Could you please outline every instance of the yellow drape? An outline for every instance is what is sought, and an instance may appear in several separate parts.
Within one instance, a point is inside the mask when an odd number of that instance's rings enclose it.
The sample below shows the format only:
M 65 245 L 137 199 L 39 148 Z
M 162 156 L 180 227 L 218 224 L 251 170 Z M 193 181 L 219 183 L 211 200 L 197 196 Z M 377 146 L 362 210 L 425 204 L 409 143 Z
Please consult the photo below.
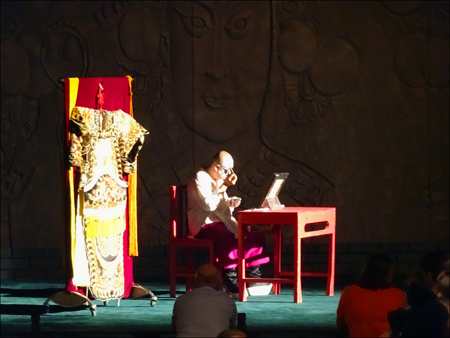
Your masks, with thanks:
M 75 248 L 76 230 L 75 226 L 76 218 L 75 205 L 74 176 L 73 167 L 72 165 L 68 171 L 70 202 L 70 219 L 71 241 L 71 256 L 72 268 L 74 271 L 75 253 Z M 66 113 L 69 114 L 68 118 L 70 118 L 70 114 L 76 103 L 77 93 L 78 95 L 79 79 L 77 78 L 69 78 L 69 111 Z M 70 131 L 68 134 L 69 141 L 70 139 Z
M 128 208 L 129 216 L 128 214 L 129 228 L 129 256 L 138 256 L 138 250 L 137 227 L 137 164 L 136 162 L 135 172 L 128 175 Z M 129 81 L 130 95 L 130 116 L 133 117 L 132 92 L 132 86 L 131 82 L 133 80 L 131 76 L 127 76 Z

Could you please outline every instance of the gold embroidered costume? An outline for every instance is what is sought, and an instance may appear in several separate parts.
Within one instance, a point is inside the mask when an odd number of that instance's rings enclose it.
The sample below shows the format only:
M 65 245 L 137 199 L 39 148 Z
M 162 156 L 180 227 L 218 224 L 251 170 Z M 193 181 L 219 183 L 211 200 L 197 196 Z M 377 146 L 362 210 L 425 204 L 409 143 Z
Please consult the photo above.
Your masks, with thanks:
M 69 158 L 71 164 L 79 168 L 80 172 L 80 183 L 78 189 L 78 196 L 76 226 L 77 237 L 75 252 L 74 274 L 73 281 L 76 286 L 87 286 L 95 298 L 104 301 L 112 299 L 122 299 L 124 292 L 123 242 L 123 236 L 126 226 L 127 182 L 123 180 L 123 174 L 134 172 L 138 153 L 143 144 L 144 136 L 148 131 L 135 121 L 132 117 L 121 110 L 110 111 L 79 107 L 75 107 L 71 113 L 71 141 Z

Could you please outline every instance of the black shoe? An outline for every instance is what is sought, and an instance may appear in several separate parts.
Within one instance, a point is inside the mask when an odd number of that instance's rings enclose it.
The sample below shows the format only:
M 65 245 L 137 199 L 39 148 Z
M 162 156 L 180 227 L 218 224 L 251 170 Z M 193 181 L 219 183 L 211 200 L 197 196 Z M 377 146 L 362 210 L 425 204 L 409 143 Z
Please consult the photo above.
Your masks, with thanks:
M 238 294 L 239 290 L 238 277 L 236 269 L 224 269 L 222 272 L 222 277 L 224 281 L 225 286 L 229 293 L 234 294 Z
M 259 265 L 257 266 L 253 266 L 246 269 L 246 277 L 249 278 L 261 278 L 261 272 L 259 269 Z M 247 289 L 263 288 L 264 290 L 268 288 L 269 288 L 269 293 L 272 283 L 267 283 L 255 282 L 253 283 L 248 283 L 247 285 Z
M 253 266 L 246 269 L 246 277 L 249 278 L 261 278 L 261 273 L 259 269 L 259 265 L 255 266 Z

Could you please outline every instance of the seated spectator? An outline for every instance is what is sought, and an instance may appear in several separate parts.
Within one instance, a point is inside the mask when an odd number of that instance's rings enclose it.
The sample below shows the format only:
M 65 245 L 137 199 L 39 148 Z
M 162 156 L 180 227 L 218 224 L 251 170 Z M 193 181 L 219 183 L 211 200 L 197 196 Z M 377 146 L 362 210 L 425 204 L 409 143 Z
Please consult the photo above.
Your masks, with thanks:
M 436 251 L 425 254 L 421 260 L 420 264 L 422 268 L 422 277 L 424 282 L 428 287 L 431 290 L 437 294 L 438 292 L 437 288 L 438 284 L 437 278 L 442 271 L 449 269 L 449 254 L 445 252 Z
M 390 337 L 448 337 L 448 310 L 439 300 L 434 292 L 421 283 L 414 282 L 408 289 L 407 294 L 407 300 L 409 305 L 409 309 L 400 309 L 390 312 L 388 316 L 391 332 Z
M 174 304 L 172 322 L 173 327 L 176 332 L 177 337 L 215 337 L 221 332 L 227 329 L 236 327 L 237 308 L 234 300 L 227 293 L 223 291 L 223 282 L 220 271 L 213 264 L 205 264 L 198 268 L 195 278 L 194 289 L 178 297 Z
M 414 273 L 409 273 L 404 283 L 409 287 L 413 282 L 419 282 L 423 283 L 431 290 L 436 293 L 437 282 L 437 278 L 440 273 L 445 270 L 449 268 L 449 254 L 445 252 L 437 251 L 426 253 L 420 260 L 421 271 L 421 275 L 419 279 Z
M 432 252 L 425 255 L 421 260 L 422 272 L 422 281 L 415 279 L 410 280 L 407 295 L 408 309 L 399 309 L 388 314 L 388 316 L 391 332 L 391 337 L 449 337 L 448 326 L 448 266 L 449 258 L 447 253 L 437 252 Z M 447 305 L 445 305 L 445 294 L 447 294 Z M 447 282 L 444 278 L 447 270 Z M 437 295 L 442 296 L 440 301 Z M 445 289 L 445 283 L 447 283 L 447 287 Z
M 406 294 L 401 290 L 391 286 L 393 275 L 393 261 L 389 255 L 378 253 L 370 256 L 365 265 L 355 285 L 347 286 L 342 292 L 337 311 L 337 318 L 336 322 L 338 330 L 344 335 L 352 337 L 379 337 L 389 329 L 387 314 L 389 312 L 406 306 Z

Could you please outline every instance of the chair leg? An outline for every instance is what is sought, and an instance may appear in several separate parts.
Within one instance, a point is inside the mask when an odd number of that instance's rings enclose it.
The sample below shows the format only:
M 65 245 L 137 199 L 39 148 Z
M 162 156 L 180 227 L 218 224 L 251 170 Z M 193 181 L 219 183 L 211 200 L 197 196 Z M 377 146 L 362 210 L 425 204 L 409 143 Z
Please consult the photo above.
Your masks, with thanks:
M 175 299 L 176 295 L 176 246 L 172 244 L 169 249 L 169 279 L 170 297 Z
M 209 263 L 215 265 L 216 263 L 216 259 L 213 247 L 214 246 L 210 246 L 209 249 Z
M 186 267 L 188 270 L 193 269 L 192 250 L 190 247 L 186 247 L 185 250 L 185 263 Z M 193 279 L 189 277 L 186 277 L 185 280 L 186 292 L 192 290 L 193 286 Z

